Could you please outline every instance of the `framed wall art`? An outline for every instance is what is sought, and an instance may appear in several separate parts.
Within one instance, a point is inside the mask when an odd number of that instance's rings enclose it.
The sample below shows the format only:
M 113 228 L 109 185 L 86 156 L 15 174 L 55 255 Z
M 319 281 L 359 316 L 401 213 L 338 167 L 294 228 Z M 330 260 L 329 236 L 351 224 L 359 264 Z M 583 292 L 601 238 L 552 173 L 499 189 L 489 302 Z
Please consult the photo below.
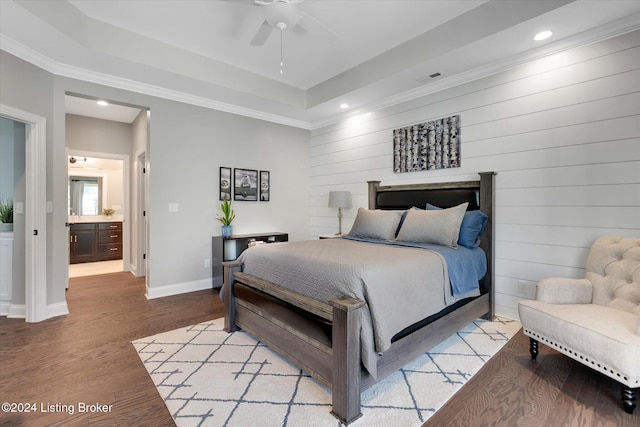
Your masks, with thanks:
M 270 201 L 270 171 L 260 171 L 260 201 Z
M 231 185 L 232 181 L 231 172 L 231 168 L 227 167 L 220 167 L 219 178 L 219 185 L 220 197 L 219 195 L 221 201 L 227 200 L 231 200 L 232 196 L 232 189 Z
M 461 167 L 460 146 L 460 115 L 448 117 L 393 130 L 393 168 L 395 173 Z
M 234 168 L 234 200 L 239 201 L 258 201 L 258 171 L 248 169 Z

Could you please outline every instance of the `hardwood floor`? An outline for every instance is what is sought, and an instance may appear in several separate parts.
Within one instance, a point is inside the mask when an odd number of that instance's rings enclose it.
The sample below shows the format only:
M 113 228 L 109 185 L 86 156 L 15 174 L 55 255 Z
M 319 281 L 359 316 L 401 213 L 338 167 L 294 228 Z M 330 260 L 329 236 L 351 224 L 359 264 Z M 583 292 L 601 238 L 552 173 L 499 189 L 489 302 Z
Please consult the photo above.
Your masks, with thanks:
M 208 290 L 153 300 L 145 299 L 144 278 L 136 278 L 129 273 L 114 273 L 71 279 L 67 297 L 70 314 L 31 325 L 20 319 L 0 318 L 0 394 L 2 402 L 36 403 L 38 412 L 18 414 L 0 412 L 0 426 L 83 426 L 88 425 L 121 426 L 174 426 L 173 421 L 131 343 L 132 340 L 190 325 L 222 316 L 222 306 L 216 294 Z M 78 413 L 79 403 L 112 405 L 109 413 Z M 74 405 L 74 413 L 41 412 L 41 404 L 46 406 L 60 404 Z
M 620 405 L 621 388 L 615 381 L 541 344 L 540 353 L 536 361 L 529 359 L 529 339 L 520 330 L 501 351 L 497 354 L 444 406 L 429 419 L 425 426 L 545 426 L 610 426 L 623 427 L 640 426 L 640 411 L 637 407 L 632 415 L 626 414 Z
M 35 324 L 27 324 L 23 320 L 0 317 L 0 398 L 1 402 L 36 403 L 38 412 L 24 414 L 0 413 L 0 426 L 174 426 L 173 421 L 131 344 L 132 340 L 223 316 L 222 306 L 216 293 L 203 291 L 147 301 L 144 295 L 144 279 L 138 279 L 126 272 L 71 279 L 67 297 L 71 314 Z M 615 382 L 541 345 L 537 362 L 531 361 L 528 352 L 528 339 L 520 332 L 442 408 L 424 425 L 436 426 L 640 426 L 640 409 L 630 416 L 619 407 L 620 390 Z M 112 405 L 108 413 L 77 413 L 78 403 Z M 74 405 L 75 413 L 41 412 L 41 403 L 46 406 L 59 404 Z

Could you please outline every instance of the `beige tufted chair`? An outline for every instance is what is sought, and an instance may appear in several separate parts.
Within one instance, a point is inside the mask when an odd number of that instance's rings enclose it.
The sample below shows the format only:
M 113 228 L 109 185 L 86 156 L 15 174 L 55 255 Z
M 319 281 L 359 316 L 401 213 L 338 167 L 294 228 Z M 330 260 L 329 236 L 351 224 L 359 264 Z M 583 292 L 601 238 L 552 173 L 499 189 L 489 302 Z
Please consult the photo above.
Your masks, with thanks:
M 540 281 L 537 285 L 536 300 L 520 301 L 519 313 L 524 333 L 530 337 L 530 352 L 533 359 L 537 358 L 539 341 L 580 362 L 618 381 L 622 386 L 622 402 L 626 413 L 632 413 L 636 405 L 635 401 L 640 387 L 640 238 L 629 238 L 606 236 L 597 239 L 591 248 L 586 265 L 585 279 L 571 279 L 551 278 Z

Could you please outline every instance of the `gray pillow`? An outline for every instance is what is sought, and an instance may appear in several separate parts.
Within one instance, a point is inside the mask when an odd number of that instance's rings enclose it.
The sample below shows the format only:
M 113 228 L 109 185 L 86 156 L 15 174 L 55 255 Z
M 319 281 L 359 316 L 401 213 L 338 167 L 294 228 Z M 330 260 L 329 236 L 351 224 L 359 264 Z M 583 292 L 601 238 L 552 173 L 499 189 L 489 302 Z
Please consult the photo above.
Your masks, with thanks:
M 386 240 L 393 240 L 395 236 L 403 211 L 367 210 L 369 209 L 359 208 L 352 228 L 348 235 L 352 237 Z
M 417 243 L 428 243 L 442 245 L 457 248 L 457 243 L 461 224 L 468 205 L 466 201 L 465 203 L 451 208 L 439 210 L 424 210 L 413 208 L 408 211 L 399 232 L 396 240 Z

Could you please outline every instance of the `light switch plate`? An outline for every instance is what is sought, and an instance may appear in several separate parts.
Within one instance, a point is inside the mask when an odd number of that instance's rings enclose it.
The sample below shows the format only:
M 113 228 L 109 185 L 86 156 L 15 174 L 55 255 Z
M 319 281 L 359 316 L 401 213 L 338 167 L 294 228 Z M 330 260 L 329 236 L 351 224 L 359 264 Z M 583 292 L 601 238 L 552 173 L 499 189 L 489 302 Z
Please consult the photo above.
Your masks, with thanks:
M 16 202 L 14 206 L 15 213 L 18 214 L 23 214 L 24 212 L 24 203 L 22 202 Z
M 173 213 L 178 212 L 179 208 L 178 207 L 178 203 L 169 203 L 168 206 L 168 212 Z

